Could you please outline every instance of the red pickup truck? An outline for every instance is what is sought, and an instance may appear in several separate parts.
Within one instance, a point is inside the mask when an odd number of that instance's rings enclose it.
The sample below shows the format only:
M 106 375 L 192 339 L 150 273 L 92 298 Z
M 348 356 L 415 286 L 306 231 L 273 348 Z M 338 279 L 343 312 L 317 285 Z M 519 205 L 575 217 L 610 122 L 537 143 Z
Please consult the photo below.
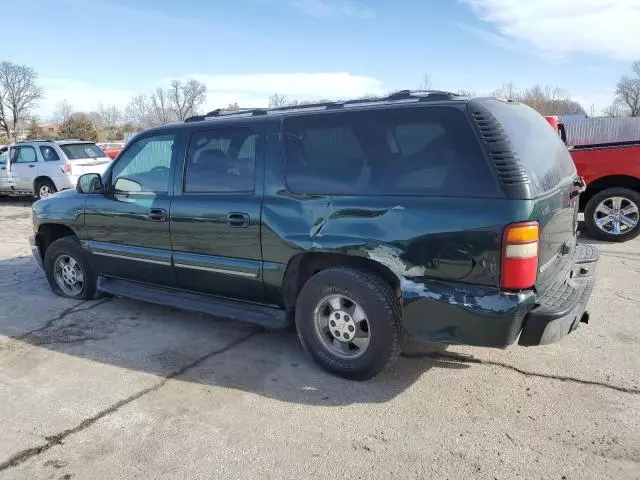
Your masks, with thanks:
M 597 239 L 620 242 L 634 238 L 640 234 L 640 138 L 636 141 L 569 146 L 569 150 L 577 169 L 578 174 L 584 178 L 587 188 L 580 198 L 580 210 L 584 212 L 585 226 L 590 235 Z M 563 139 L 566 144 L 566 132 L 563 124 L 555 117 L 545 117 Z

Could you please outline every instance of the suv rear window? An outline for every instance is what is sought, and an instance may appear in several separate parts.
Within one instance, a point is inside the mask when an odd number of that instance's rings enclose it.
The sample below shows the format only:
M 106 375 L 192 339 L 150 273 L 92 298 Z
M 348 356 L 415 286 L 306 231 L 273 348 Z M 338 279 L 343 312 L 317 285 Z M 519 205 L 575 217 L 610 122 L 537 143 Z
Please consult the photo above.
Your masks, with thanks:
M 96 145 L 92 143 L 78 143 L 76 144 L 70 144 L 60 145 L 60 147 L 67 157 L 68 159 L 72 160 L 77 159 L 92 158 L 107 157 L 107 155 Z
M 283 121 L 283 141 L 285 172 L 288 188 L 295 193 L 358 195 L 421 195 L 444 196 L 498 196 L 497 187 L 481 148 L 464 113 L 455 107 L 432 106 L 381 109 L 288 116 Z
M 567 149 L 559 135 L 539 113 L 526 105 L 509 103 L 497 100 L 488 100 L 483 103 L 499 122 L 508 135 L 518 155 L 519 162 L 526 170 L 530 178 L 535 196 L 544 194 L 552 190 L 567 179 L 573 179 L 576 174 L 576 169 Z

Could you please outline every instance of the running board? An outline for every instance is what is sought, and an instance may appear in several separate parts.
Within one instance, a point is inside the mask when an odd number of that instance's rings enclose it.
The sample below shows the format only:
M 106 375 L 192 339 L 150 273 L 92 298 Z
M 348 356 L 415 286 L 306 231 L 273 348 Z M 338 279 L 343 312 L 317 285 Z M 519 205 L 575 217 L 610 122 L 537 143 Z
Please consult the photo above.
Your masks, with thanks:
M 287 328 L 289 324 L 285 311 L 272 307 L 243 302 L 184 291 L 149 285 L 142 283 L 106 277 L 99 277 L 97 287 L 100 292 L 166 306 L 199 312 L 261 326 L 267 329 L 272 330 Z

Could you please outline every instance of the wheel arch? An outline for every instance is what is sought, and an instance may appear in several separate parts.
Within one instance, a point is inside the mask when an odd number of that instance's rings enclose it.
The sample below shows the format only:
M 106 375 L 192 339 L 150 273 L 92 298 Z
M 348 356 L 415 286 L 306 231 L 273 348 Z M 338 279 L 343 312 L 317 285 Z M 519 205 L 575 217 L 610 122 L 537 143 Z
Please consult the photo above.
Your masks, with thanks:
M 300 291 L 309 278 L 322 270 L 333 267 L 349 267 L 375 274 L 391 287 L 396 296 L 401 297 L 401 286 L 400 277 L 387 266 L 373 259 L 362 256 L 328 252 L 303 252 L 292 257 L 287 266 L 283 282 L 283 301 L 286 311 L 294 311 L 297 297 Z
M 635 191 L 640 192 L 640 179 L 629 175 L 612 175 L 608 176 L 602 177 L 594 181 L 589 183 L 584 193 L 580 197 L 580 210 L 583 211 L 591 198 L 600 192 L 609 188 L 619 187 L 622 188 L 628 188 Z
M 44 258 L 47 248 L 55 241 L 61 238 L 69 236 L 77 236 L 75 231 L 70 227 L 66 225 L 51 223 L 46 223 L 38 226 L 38 233 L 36 236 L 36 241 L 39 249 L 40 255 Z
M 33 181 L 33 189 L 34 193 L 37 193 L 37 185 L 41 182 L 48 181 L 52 183 L 57 191 L 57 187 L 55 183 L 52 178 L 47 175 L 38 175 Z

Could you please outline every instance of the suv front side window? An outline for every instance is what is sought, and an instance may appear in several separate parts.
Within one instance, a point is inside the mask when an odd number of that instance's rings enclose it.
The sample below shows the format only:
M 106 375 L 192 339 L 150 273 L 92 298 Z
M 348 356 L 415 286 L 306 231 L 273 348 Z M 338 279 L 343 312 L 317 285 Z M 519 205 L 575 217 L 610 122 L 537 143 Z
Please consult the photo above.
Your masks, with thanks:
M 122 155 L 112 169 L 110 185 L 112 190 L 118 192 L 137 193 L 167 193 L 169 188 L 170 174 L 175 141 L 175 134 L 165 134 L 145 137 L 141 138 L 133 143 Z

